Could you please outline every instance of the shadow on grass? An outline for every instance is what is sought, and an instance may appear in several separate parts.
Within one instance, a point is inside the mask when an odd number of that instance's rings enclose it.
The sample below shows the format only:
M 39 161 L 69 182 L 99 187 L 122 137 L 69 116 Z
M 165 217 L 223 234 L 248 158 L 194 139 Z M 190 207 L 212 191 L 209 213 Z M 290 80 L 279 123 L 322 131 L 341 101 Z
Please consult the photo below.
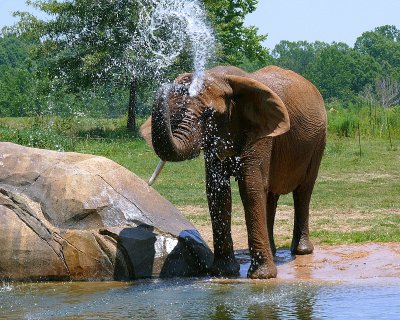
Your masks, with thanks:
M 139 136 L 137 131 L 133 131 L 123 127 L 115 128 L 116 129 L 105 128 L 101 128 L 98 127 L 86 130 L 81 130 L 76 133 L 76 136 L 80 138 L 86 138 L 91 139 L 89 138 L 106 139 L 119 139 L 136 138 Z

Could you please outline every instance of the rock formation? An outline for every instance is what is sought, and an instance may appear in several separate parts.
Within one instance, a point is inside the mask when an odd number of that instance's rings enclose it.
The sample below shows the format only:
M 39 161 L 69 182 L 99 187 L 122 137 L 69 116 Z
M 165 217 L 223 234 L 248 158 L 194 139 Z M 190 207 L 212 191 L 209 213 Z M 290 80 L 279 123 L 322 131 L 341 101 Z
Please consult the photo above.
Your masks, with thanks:
M 10 143 L 0 143 L 0 279 L 29 280 L 122 280 L 159 276 L 164 277 L 198 275 L 205 273 L 212 261 L 212 253 L 196 230 L 181 214 L 174 206 L 133 173 L 112 161 L 103 157 L 74 153 L 66 153 L 30 148 Z

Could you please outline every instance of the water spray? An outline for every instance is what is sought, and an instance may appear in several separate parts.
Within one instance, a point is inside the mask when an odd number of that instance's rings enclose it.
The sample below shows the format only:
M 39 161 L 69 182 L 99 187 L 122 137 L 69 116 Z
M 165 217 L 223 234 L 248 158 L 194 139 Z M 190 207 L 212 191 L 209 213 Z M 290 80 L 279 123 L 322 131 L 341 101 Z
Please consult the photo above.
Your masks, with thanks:
M 193 61 L 193 69 L 194 69 L 192 81 L 189 87 L 189 95 L 192 97 L 196 96 L 202 89 L 204 81 L 204 72 L 208 60 L 214 56 L 215 44 L 215 40 L 212 31 L 207 22 L 206 14 L 200 0 L 138 0 L 139 15 L 137 31 L 133 38 L 131 45 L 127 52 L 129 60 L 129 54 L 135 54 L 135 65 L 132 65 L 132 73 L 137 74 L 151 74 L 154 79 L 161 80 L 165 70 L 174 63 L 181 53 L 189 46 Z M 149 185 L 152 185 L 165 165 L 164 161 L 161 160 L 149 181 Z
M 208 60 L 214 56 L 215 40 L 212 31 L 207 22 L 206 14 L 202 5 L 199 0 L 141 0 L 138 2 L 139 8 L 139 16 L 137 32 L 135 34 L 129 51 L 135 54 L 137 63 L 134 67 L 133 72 L 140 73 L 152 74 L 155 79 L 161 79 L 163 72 L 168 67 L 172 65 L 183 51 L 189 46 L 193 61 L 194 76 L 189 91 L 190 96 L 194 96 L 198 94 L 203 86 L 204 78 L 204 71 Z

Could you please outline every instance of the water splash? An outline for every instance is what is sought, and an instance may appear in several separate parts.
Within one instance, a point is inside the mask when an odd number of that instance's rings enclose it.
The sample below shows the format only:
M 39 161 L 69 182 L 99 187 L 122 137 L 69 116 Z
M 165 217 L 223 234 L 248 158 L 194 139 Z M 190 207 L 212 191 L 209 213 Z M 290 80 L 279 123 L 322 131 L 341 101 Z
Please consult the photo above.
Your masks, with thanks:
M 5 292 L 9 292 L 13 290 L 13 286 L 9 283 L 7 283 L 3 282 L 3 283 L 0 287 L 0 293 Z
M 190 96 L 196 95 L 202 89 L 205 68 L 208 60 L 214 55 L 215 41 L 211 28 L 208 26 L 205 12 L 199 0 L 141 0 L 139 3 L 139 12 L 138 28 L 128 51 L 135 56 L 133 68 L 133 72 L 139 74 L 147 74 L 151 73 L 154 79 L 158 79 L 162 78 L 164 71 L 175 62 L 176 62 L 180 55 L 189 50 L 193 61 L 194 76 L 189 89 Z

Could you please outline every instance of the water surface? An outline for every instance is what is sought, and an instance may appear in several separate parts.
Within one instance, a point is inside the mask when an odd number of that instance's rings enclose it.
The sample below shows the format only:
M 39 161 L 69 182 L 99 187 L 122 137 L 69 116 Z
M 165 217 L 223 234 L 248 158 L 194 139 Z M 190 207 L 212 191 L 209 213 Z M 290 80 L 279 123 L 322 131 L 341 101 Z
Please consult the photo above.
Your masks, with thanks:
M 236 256 L 241 264 L 241 277 L 236 279 L 194 278 L 160 280 L 140 280 L 132 282 L 103 282 L 31 283 L 21 284 L 0 282 L 0 319 L 249 319 L 400 319 L 400 244 L 365 244 L 357 246 L 342 245 L 338 246 L 317 247 L 313 255 L 293 257 L 288 250 L 278 250 L 276 258 L 278 269 L 278 278 L 271 280 L 247 280 L 246 275 L 250 260 L 247 251 L 237 252 Z
M 400 281 L 377 279 L 348 284 L 329 282 L 272 281 L 230 280 L 218 280 L 209 278 L 197 279 L 185 279 L 155 280 L 142 280 L 130 283 L 111 282 L 93 283 L 52 283 L 6 284 L 0 285 L 0 319 L 378 319 L 399 319 L 400 301 Z

